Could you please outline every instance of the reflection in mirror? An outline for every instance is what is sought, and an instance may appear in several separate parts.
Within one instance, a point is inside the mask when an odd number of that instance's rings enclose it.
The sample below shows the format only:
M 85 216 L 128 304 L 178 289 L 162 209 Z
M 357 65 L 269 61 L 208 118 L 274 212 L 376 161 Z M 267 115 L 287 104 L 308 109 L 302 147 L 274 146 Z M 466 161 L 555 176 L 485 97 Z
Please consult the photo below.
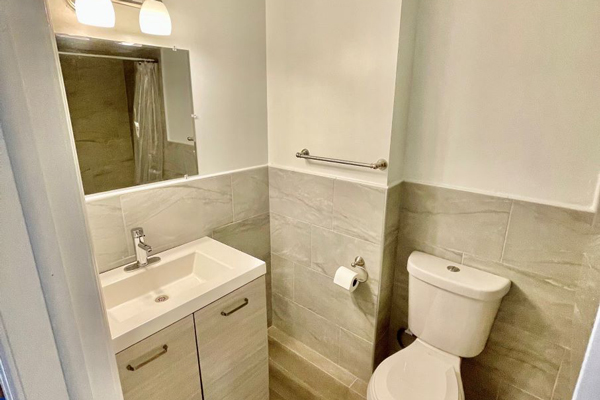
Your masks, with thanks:
M 88 38 L 58 35 L 57 40 L 62 72 L 85 195 L 186 176 L 198 174 L 195 140 L 189 59 L 189 51 Z

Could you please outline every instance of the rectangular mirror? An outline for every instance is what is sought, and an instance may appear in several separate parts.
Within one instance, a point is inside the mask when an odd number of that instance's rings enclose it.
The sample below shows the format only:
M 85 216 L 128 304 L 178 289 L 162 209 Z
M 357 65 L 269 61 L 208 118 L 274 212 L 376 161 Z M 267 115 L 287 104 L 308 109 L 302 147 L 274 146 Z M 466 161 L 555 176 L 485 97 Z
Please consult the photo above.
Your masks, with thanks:
M 157 47 L 83 37 L 56 35 L 65 89 L 85 195 L 198 174 L 189 57 L 189 51 L 178 49 Z

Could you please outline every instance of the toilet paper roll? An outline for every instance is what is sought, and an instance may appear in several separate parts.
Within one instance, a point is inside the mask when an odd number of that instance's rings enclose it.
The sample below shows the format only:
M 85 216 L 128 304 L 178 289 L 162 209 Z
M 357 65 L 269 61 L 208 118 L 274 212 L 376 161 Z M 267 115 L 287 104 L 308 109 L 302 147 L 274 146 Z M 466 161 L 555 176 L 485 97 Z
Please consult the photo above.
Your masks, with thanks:
M 340 266 L 336 271 L 334 279 L 334 283 L 343 288 L 351 292 L 357 289 L 359 283 L 358 278 L 358 274 L 354 271 L 344 266 Z

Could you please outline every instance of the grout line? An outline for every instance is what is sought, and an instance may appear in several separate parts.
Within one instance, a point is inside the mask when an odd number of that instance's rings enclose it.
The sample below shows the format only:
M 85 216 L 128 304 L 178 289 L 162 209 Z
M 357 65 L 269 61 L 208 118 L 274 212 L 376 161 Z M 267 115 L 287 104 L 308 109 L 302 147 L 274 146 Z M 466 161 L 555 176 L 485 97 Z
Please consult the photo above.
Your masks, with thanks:
M 504 262 L 504 257 L 506 246 L 508 236 L 513 213 L 514 204 L 514 200 L 512 200 L 507 223 L 505 235 L 501 254 L 500 262 Z

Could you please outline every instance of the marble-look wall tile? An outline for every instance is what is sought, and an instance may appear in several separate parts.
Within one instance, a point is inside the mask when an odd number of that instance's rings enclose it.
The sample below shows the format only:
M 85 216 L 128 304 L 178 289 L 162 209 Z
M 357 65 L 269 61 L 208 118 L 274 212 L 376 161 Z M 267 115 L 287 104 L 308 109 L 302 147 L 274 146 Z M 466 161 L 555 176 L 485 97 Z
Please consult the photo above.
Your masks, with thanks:
M 502 382 L 501 378 L 487 369 L 480 366 L 472 359 L 466 358 L 461 361 L 461 377 L 463 381 L 463 387 L 465 394 L 465 398 L 468 400 L 495 400 L 497 397 L 500 385 Z
M 377 296 L 373 293 L 368 285 L 361 285 L 352 293 L 345 290 L 334 284 L 331 278 L 311 269 L 300 266 L 296 266 L 294 270 L 294 301 L 300 305 L 316 313 L 339 326 L 344 328 L 366 340 L 374 343 L 375 327 L 375 316 Z
M 395 333 L 398 328 L 407 326 L 408 312 L 408 276 L 406 262 L 411 252 L 417 250 L 506 277 L 512 281 L 512 288 L 503 300 L 484 353 L 463 363 L 463 379 L 468 400 L 496 399 L 497 388 L 499 398 L 558 400 L 569 398 L 577 378 L 598 304 L 600 267 L 594 268 L 592 249 L 600 249 L 600 228 L 593 227 L 594 215 L 589 213 L 468 193 L 436 187 L 404 183 L 402 187 L 397 259 L 389 333 L 390 350 L 397 351 Z M 480 390 L 492 387 L 491 392 Z M 506 229 L 497 228 L 506 224 Z
M 294 263 L 283 258 L 277 255 L 273 254 L 272 259 L 272 292 L 289 299 L 293 301 L 294 283 Z
M 219 227 L 215 229 L 212 236 L 214 239 L 259 259 L 266 261 L 270 258 L 271 251 L 270 242 L 270 219 L 269 214 L 264 214 Z
M 190 181 L 172 186 L 168 186 L 125 194 L 121 198 L 121 202 L 127 230 L 139 226 L 143 227 L 146 235 L 146 241 L 158 252 L 199 238 L 210 234 L 214 228 L 231 223 L 233 219 L 231 187 L 231 179 L 229 175 L 224 175 L 205 179 Z
M 232 185 L 234 221 L 238 221 L 269 212 L 269 176 L 267 166 L 261 168 L 238 172 L 231 175 Z
M 326 228 L 332 228 L 333 195 L 334 179 L 275 168 L 269 168 L 270 211 L 275 213 Z
M 270 221 L 269 214 L 263 214 L 244 220 L 235 222 L 215 229 L 212 235 L 214 239 L 234 248 L 266 262 L 267 267 L 266 280 L 267 306 L 267 318 L 270 326 L 272 319 L 272 306 L 271 302 L 272 282 L 271 252 L 270 245 Z
M 319 315 L 277 294 L 273 294 L 273 325 L 284 332 L 300 341 L 332 361 L 337 363 L 339 360 L 339 329 L 335 324 Z
M 395 353 L 401 349 L 397 341 L 397 333 L 400 328 L 406 329 L 408 326 L 408 280 L 394 283 L 389 327 L 387 348 L 391 353 Z
M 511 215 L 510 225 L 508 230 L 503 258 L 503 262 L 544 276 L 564 286 L 574 289 L 578 281 L 583 253 L 591 231 L 591 225 L 593 221 L 593 214 L 589 213 L 536 204 L 515 201 Z
M 559 371 L 558 377 L 556 382 L 552 396 L 552 400 L 571 400 L 573 396 L 577 375 L 573 380 L 573 371 L 571 363 L 571 351 L 566 348 Z M 577 372 L 579 371 L 580 367 L 578 367 Z
M 545 340 L 551 341 L 564 347 L 571 346 L 571 330 L 575 298 L 574 291 L 557 284 L 531 272 L 502 264 L 477 258 L 466 254 L 462 263 L 506 278 L 512 281 L 510 292 L 504 297 L 496 319 L 533 334 Z
M 378 356 L 375 360 L 375 365 L 378 365 L 389 352 L 388 340 L 392 308 L 392 303 L 394 280 L 396 261 L 397 244 L 398 238 L 396 231 L 385 236 L 382 266 L 378 300 L 376 326 L 376 353 Z
M 505 385 L 500 388 L 498 395 L 498 400 L 543 400 L 538 397 L 521 390 L 511 385 Z
M 590 253 L 586 253 L 584 257 L 584 262 L 578 286 L 575 292 L 575 303 L 572 328 L 571 357 L 571 374 L 569 383 L 572 387 L 577 380 L 585 354 L 597 313 L 598 307 L 600 300 L 600 258 L 595 257 L 595 254 Z M 590 248 L 590 250 L 600 253 L 599 249 Z
M 363 339 L 344 329 L 340 329 L 340 341 L 339 339 L 340 352 L 339 365 L 365 381 L 369 380 L 373 371 L 373 353 L 374 351 L 372 343 Z
M 501 256 L 512 202 L 511 200 L 478 194 L 453 190 L 441 190 L 437 188 L 420 184 L 404 183 L 403 187 L 402 198 L 401 236 L 408 237 L 415 241 L 449 250 L 463 252 L 485 257 L 492 260 L 500 260 Z
M 281 256 L 297 264 L 306 266 L 310 266 L 311 238 L 311 229 L 309 224 L 304 222 L 298 221 L 294 219 L 282 216 L 272 212 L 271 214 L 271 242 L 272 252 L 277 255 Z
M 351 182 L 336 179 L 334 183 L 333 202 L 333 227 L 335 231 L 343 233 L 365 240 L 376 243 L 381 243 L 383 234 L 385 213 L 386 190 L 378 187 Z
M 400 226 L 400 219 L 402 195 L 402 184 L 399 183 L 387 189 L 386 195 L 385 218 L 385 227 L 384 232 L 386 236 L 391 234 L 396 236 Z
M 333 279 L 337 270 L 341 266 L 345 266 L 349 268 L 351 264 L 357 256 L 361 256 L 365 261 L 365 267 L 369 275 L 367 283 L 371 288 L 373 293 L 377 294 L 379 289 L 382 258 L 382 249 L 380 245 L 358 239 L 326 229 L 311 226 L 311 267 Z
M 92 242 L 96 261 L 99 273 L 103 272 L 124 264 L 132 260 L 134 256 L 132 246 L 127 245 L 128 241 L 132 240 L 126 231 L 119 197 L 113 197 L 86 203 L 87 216 L 90 228 Z
M 542 399 L 550 399 L 552 394 L 565 348 L 505 323 L 496 320 L 485 349 L 475 360 L 481 366 L 502 378 L 505 382 Z
M 460 368 L 461 376 L 463 383 L 463 389 L 465 392 L 465 398 L 468 400 L 495 400 L 498 395 L 498 391 L 502 383 L 502 379 L 498 375 L 493 373 L 487 369 L 482 367 L 471 358 L 465 358 L 461 360 Z

